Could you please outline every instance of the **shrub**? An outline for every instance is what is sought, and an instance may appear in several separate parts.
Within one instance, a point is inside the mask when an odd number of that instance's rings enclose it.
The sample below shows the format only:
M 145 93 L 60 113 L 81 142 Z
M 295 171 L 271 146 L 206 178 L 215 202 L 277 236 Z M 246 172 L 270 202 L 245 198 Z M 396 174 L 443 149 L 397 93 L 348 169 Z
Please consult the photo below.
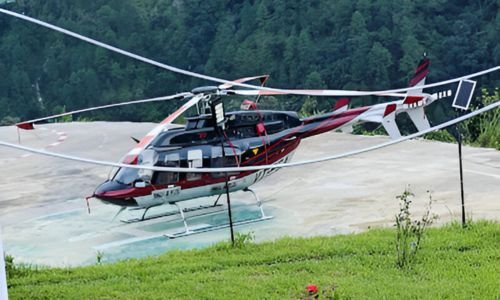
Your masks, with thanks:
M 1 121 L 0 119 L 0 126 L 8 126 L 13 125 L 21 121 L 20 120 L 18 117 L 5 116 Z

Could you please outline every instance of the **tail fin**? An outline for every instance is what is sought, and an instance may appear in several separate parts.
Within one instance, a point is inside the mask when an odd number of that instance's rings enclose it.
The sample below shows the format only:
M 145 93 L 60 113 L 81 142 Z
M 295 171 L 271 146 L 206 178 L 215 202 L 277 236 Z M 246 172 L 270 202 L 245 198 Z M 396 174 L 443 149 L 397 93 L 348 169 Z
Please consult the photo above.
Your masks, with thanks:
M 415 89 L 407 92 L 407 95 L 403 103 L 407 105 L 411 109 L 406 112 L 419 131 L 421 131 L 430 128 L 430 125 L 424 111 L 424 105 L 425 97 L 421 96 L 423 89 Z M 430 60 L 426 57 L 425 53 L 423 57 L 415 71 L 415 73 L 409 83 L 410 88 L 411 87 L 421 86 L 425 85 L 425 81 L 429 70 Z
M 415 71 L 415 73 L 409 83 L 409 87 L 420 86 L 425 84 L 426 77 L 429 72 L 430 60 L 426 57 L 425 53 L 423 57 Z M 418 89 L 414 90 L 408 91 L 408 95 L 416 94 L 420 94 L 422 91 L 422 89 Z

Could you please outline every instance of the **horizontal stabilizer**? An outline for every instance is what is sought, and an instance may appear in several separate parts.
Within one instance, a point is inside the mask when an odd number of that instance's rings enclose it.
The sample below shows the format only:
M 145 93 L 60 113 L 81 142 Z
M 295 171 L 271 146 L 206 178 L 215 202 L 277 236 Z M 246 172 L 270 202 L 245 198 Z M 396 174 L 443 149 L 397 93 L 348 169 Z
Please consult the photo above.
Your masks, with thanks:
M 333 108 L 333 111 L 339 113 L 347 111 L 347 110 L 349 106 L 349 99 L 347 98 L 340 98 L 335 104 Z
M 407 111 L 407 113 L 419 132 L 430 128 L 430 124 L 425 114 L 424 109 L 423 107 L 417 107 L 419 108 L 412 109 Z
M 387 105 L 384 112 L 384 116 L 382 122 L 383 127 L 392 139 L 397 139 L 401 138 L 401 134 L 395 120 L 396 114 L 396 104 L 390 104 L 388 105 Z

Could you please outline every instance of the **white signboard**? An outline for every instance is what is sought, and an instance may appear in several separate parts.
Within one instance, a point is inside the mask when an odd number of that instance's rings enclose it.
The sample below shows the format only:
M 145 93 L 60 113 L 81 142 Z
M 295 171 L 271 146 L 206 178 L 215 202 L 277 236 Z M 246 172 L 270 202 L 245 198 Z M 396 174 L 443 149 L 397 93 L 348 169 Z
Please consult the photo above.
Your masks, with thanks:
M 8 300 L 7 284 L 6 275 L 6 270 L 4 256 L 3 244 L 2 240 L 1 231 L 1 225 L 0 228 L 0 300 Z

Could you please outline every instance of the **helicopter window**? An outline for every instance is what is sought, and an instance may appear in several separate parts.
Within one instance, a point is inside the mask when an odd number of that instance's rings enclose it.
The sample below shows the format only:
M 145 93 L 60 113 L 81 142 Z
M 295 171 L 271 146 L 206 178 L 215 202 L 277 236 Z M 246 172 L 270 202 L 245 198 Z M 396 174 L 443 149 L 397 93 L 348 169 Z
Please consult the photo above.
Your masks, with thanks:
M 154 166 L 158 160 L 158 154 L 155 150 L 151 149 L 145 149 L 139 156 L 138 164 L 149 166 Z M 138 173 L 138 177 L 144 181 L 147 182 L 151 182 L 153 174 L 153 171 L 148 169 L 139 169 Z
M 139 169 L 127 168 L 120 168 L 114 177 L 113 180 L 119 183 L 128 185 L 134 183 L 134 181 L 138 179 L 138 175 Z
M 211 128 L 210 130 L 206 130 L 194 132 L 186 133 L 173 137 L 169 142 L 171 144 L 193 144 L 211 140 L 214 138 L 214 132 Z
M 200 120 L 195 119 L 193 120 L 189 120 L 186 125 L 186 130 L 191 130 L 196 128 L 199 121 Z
M 177 183 L 179 179 L 179 173 L 177 172 L 156 172 L 154 176 L 153 175 L 153 180 L 154 184 L 165 185 Z M 164 161 L 162 165 L 166 167 L 180 167 L 180 161 L 179 154 L 177 153 L 174 153 L 166 155 Z
M 240 152 L 238 149 L 234 150 L 231 148 L 225 148 L 225 157 L 222 156 L 221 148 L 217 147 L 212 148 L 212 153 L 211 166 L 212 168 L 235 167 L 239 165 L 237 163 L 240 158 Z M 218 178 L 225 177 L 225 172 L 220 172 L 216 173 L 211 173 L 213 178 Z M 239 172 L 229 172 L 228 175 L 237 175 Z M 236 156 L 234 155 L 234 151 L 236 151 Z
M 154 176 L 153 177 L 153 182 L 154 184 L 163 185 L 173 184 L 177 183 L 179 175 L 179 173 L 171 172 L 156 172 Z
M 273 134 L 278 132 L 284 129 L 284 126 L 283 121 L 274 121 L 272 122 L 266 123 L 265 126 L 267 134 Z
M 245 127 L 241 127 L 237 129 L 238 135 L 238 137 L 243 138 L 247 138 L 254 137 L 256 136 L 255 127 L 253 126 L 247 126 Z
M 152 142 L 152 145 L 155 147 L 162 147 L 169 146 L 172 137 L 178 134 L 178 130 L 180 129 L 175 128 L 173 129 L 168 130 L 170 131 L 163 132 L 156 137 Z
M 202 150 L 198 149 L 196 150 L 191 150 L 187 152 L 188 166 L 190 168 L 199 168 L 203 167 L 203 155 Z M 203 177 L 201 173 L 186 173 L 186 178 L 188 181 L 192 181 L 199 180 Z
M 244 120 L 252 123 L 260 120 L 260 116 L 257 114 L 247 114 L 242 116 L 242 120 Z
M 197 138 L 197 134 L 189 133 L 191 134 L 183 134 L 173 137 L 170 142 L 172 144 L 185 144 L 194 142 Z

